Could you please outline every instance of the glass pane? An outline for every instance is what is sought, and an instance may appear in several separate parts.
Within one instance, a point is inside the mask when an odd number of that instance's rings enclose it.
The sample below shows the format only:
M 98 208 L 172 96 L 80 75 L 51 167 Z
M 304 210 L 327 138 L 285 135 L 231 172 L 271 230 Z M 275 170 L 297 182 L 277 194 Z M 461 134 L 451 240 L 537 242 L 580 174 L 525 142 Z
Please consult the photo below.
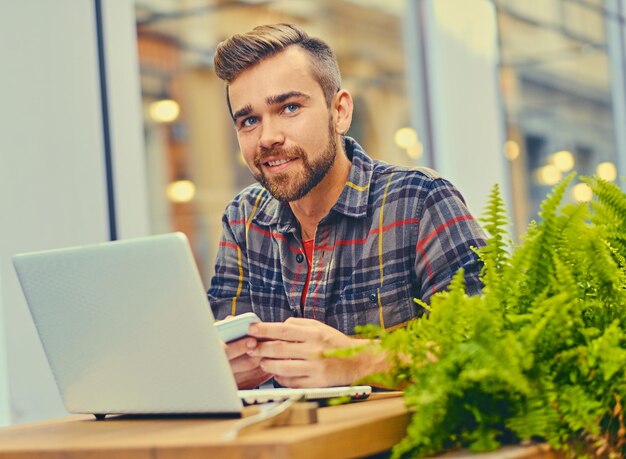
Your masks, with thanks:
M 610 70 L 607 43 L 607 20 L 617 20 L 605 11 L 602 0 L 496 0 L 501 46 L 501 82 L 506 112 L 508 135 L 505 153 L 509 159 L 517 230 L 525 228 L 528 219 L 535 218 L 540 201 L 559 179 L 574 169 L 580 175 L 599 174 L 614 181 L 617 176 L 617 167 Z M 574 184 L 568 194 L 569 201 L 589 199 L 588 189 L 583 186 Z
M 418 165 L 421 152 L 419 144 L 399 146 L 395 139 L 396 131 L 409 125 L 410 116 L 405 77 L 405 56 L 402 31 L 404 4 L 402 0 L 339 1 L 335 0 L 232 1 L 220 0 L 137 0 L 136 8 L 142 91 L 145 110 L 145 131 L 151 200 L 152 229 L 156 233 L 178 230 L 185 232 L 191 241 L 205 282 L 209 280 L 221 229 L 221 216 L 227 202 L 253 179 L 240 157 L 234 130 L 226 107 L 224 85 L 212 72 L 212 56 L 216 44 L 229 35 L 247 31 L 259 24 L 289 22 L 303 26 L 308 33 L 326 40 L 337 54 L 343 77 L 343 84 L 353 95 L 355 102 L 354 119 L 349 134 L 362 144 L 371 156 L 397 164 Z

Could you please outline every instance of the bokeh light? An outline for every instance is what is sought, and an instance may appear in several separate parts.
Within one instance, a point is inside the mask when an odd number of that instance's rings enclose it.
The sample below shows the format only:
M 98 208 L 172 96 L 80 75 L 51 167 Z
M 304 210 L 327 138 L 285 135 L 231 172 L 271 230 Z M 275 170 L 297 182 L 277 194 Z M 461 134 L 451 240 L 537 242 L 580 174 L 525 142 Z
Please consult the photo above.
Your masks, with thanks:
M 189 180 L 177 180 L 167 185 L 166 190 L 166 194 L 169 200 L 175 203 L 181 203 L 190 202 L 194 198 L 196 190 L 195 184 Z

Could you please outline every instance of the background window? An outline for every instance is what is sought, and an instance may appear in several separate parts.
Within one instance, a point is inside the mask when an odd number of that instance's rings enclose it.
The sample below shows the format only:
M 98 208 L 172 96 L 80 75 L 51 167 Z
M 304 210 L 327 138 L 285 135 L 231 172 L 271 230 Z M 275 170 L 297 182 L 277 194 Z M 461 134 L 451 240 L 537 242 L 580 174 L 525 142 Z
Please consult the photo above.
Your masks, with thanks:
M 501 84 L 506 116 L 508 141 L 504 148 L 510 164 L 511 188 L 514 200 L 515 213 L 521 230 L 537 213 L 539 204 L 554 184 L 574 169 L 580 175 L 597 174 L 613 182 L 617 178 L 618 152 L 616 141 L 614 105 L 625 103 L 613 94 L 613 78 L 620 78 L 611 72 L 610 46 L 623 46 L 618 43 L 609 43 L 607 29 L 612 21 L 624 24 L 617 11 L 606 8 L 604 0 L 496 0 L 501 50 Z M 584 200 L 590 197 L 586 186 L 573 184 L 567 196 L 568 200 Z

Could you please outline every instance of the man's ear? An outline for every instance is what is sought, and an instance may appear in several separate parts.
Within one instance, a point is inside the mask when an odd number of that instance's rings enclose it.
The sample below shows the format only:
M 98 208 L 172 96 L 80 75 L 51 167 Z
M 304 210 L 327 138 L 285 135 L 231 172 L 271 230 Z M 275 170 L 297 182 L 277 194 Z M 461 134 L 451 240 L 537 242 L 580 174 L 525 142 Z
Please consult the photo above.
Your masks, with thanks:
M 335 118 L 335 130 L 337 134 L 344 135 L 349 129 L 352 121 L 353 105 L 353 100 L 351 95 L 346 89 L 340 89 L 335 95 L 333 99 L 333 114 Z

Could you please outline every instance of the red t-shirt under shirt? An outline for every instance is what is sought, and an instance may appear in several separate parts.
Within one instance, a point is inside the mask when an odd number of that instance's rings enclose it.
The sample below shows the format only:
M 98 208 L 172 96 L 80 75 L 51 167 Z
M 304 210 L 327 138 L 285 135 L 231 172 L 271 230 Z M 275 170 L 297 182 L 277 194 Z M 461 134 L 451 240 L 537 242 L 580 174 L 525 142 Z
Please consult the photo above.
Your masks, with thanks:
M 303 241 L 307 263 L 307 275 L 305 285 L 302 293 L 301 300 L 301 309 L 302 313 L 303 313 L 310 280 L 311 274 L 311 269 L 313 253 L 314 245 L 314 239 L 310 239 L 312 240 L 307 240 Z

